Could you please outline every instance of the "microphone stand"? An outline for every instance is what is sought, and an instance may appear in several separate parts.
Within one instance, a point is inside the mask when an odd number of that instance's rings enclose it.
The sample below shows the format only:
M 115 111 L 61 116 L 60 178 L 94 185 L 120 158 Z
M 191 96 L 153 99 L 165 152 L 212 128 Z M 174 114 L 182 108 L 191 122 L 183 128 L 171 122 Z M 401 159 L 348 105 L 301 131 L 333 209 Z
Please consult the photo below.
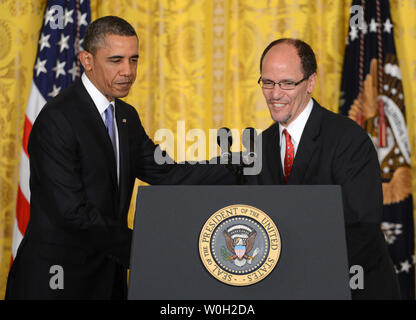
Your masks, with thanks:
M 232 162 L 232 158 L 231 146 L 233 142 L 232 132 L 229 128 L 223 127 L 218 130 L 217 137 L 217 144 L 220 146 L 221 150 L 220 163 L 225 164 L 221 161 L 227 156 L 225 163 L 226 168 L 230 170 L 235 177 L 236 181 L 235 179 L 237 185 L 244 185 L 243 171 L 244 163 L 242 157 L 242 153 L 240 153 L 238 163 L 234 164 Z

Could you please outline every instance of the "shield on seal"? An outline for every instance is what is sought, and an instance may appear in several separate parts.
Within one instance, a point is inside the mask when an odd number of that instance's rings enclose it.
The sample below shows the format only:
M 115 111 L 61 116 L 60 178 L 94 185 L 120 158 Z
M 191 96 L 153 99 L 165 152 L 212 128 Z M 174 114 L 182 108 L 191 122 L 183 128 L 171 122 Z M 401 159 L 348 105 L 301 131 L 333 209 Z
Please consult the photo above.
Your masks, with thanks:
M 242 245 L 238 245 L 234 247 L 235 253 L 240 261 L 243 258 L 246 251 L 246 246 Z

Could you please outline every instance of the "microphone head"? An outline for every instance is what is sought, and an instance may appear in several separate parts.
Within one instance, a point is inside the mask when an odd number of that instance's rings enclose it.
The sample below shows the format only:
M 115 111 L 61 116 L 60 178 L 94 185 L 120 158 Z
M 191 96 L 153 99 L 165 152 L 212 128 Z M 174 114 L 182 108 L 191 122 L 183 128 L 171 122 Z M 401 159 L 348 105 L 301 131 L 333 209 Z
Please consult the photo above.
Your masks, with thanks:
M 233 141 L 232 133 L 230 129 L 226 127 L 221 127 L 223 128 L 218 129 L 217 134 L 217 144 L 221 147 L 226 147 L 227 149 L 232 145 Z M 225 143 L 226 145 L 223 144 Z

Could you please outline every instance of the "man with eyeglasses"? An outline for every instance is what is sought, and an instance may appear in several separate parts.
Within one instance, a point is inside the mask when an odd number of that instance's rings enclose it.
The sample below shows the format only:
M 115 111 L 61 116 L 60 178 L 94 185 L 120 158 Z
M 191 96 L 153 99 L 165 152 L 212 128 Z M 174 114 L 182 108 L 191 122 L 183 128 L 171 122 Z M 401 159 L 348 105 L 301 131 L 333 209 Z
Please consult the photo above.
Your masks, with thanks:
M 261 76 L 258 82 L 261 87 L 272 118 L 275 123 L 262 133 L 262 171 L 258 176 L 245 176 L 247 184 L 335 185 L 341 185 L 345 220 L 348 258 L 350 266 L 359 265 L 364 269 L 364 289 L 352 290 L 352 299 L 399 299 L 399 293 L 397 280 L 380 225 L 383 204 L 380 171 L 377 154 L 371 140 L 363 129 L 346 117 L 333 113 L 319 105 L 311 96 L 317 81 L 317 65 L 314 53 L 309 45 L 299 39 L 280 39 L 270 43 L 261 56 L 260 67 Z

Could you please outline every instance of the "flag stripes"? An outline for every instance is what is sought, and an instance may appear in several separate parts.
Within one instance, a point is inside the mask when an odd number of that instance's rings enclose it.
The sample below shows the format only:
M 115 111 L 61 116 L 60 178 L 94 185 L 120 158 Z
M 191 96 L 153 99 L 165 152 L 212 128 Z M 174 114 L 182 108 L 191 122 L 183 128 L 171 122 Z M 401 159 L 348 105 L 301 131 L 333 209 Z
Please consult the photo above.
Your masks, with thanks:
M 12 261 L 16 255 L 18 247 L 25 233 L 30 217 L 30 167 L 28 147 L 30 133 L 36 118 L 48 100 L 55 96 L 63 89 L 71 84 L 81 74 L 81 67 L 76 55 L 82 48 L 82 38 L 90 19 L 90 5 L 89 0 L 48 0 L 45 10 L 42 29 L 40 33 L 37 53 L 33 73 L 33 77 L 25 115 L 19 172 L 19 181 L 16 208 L 16 215 L 13 232 L 12 253 Z

